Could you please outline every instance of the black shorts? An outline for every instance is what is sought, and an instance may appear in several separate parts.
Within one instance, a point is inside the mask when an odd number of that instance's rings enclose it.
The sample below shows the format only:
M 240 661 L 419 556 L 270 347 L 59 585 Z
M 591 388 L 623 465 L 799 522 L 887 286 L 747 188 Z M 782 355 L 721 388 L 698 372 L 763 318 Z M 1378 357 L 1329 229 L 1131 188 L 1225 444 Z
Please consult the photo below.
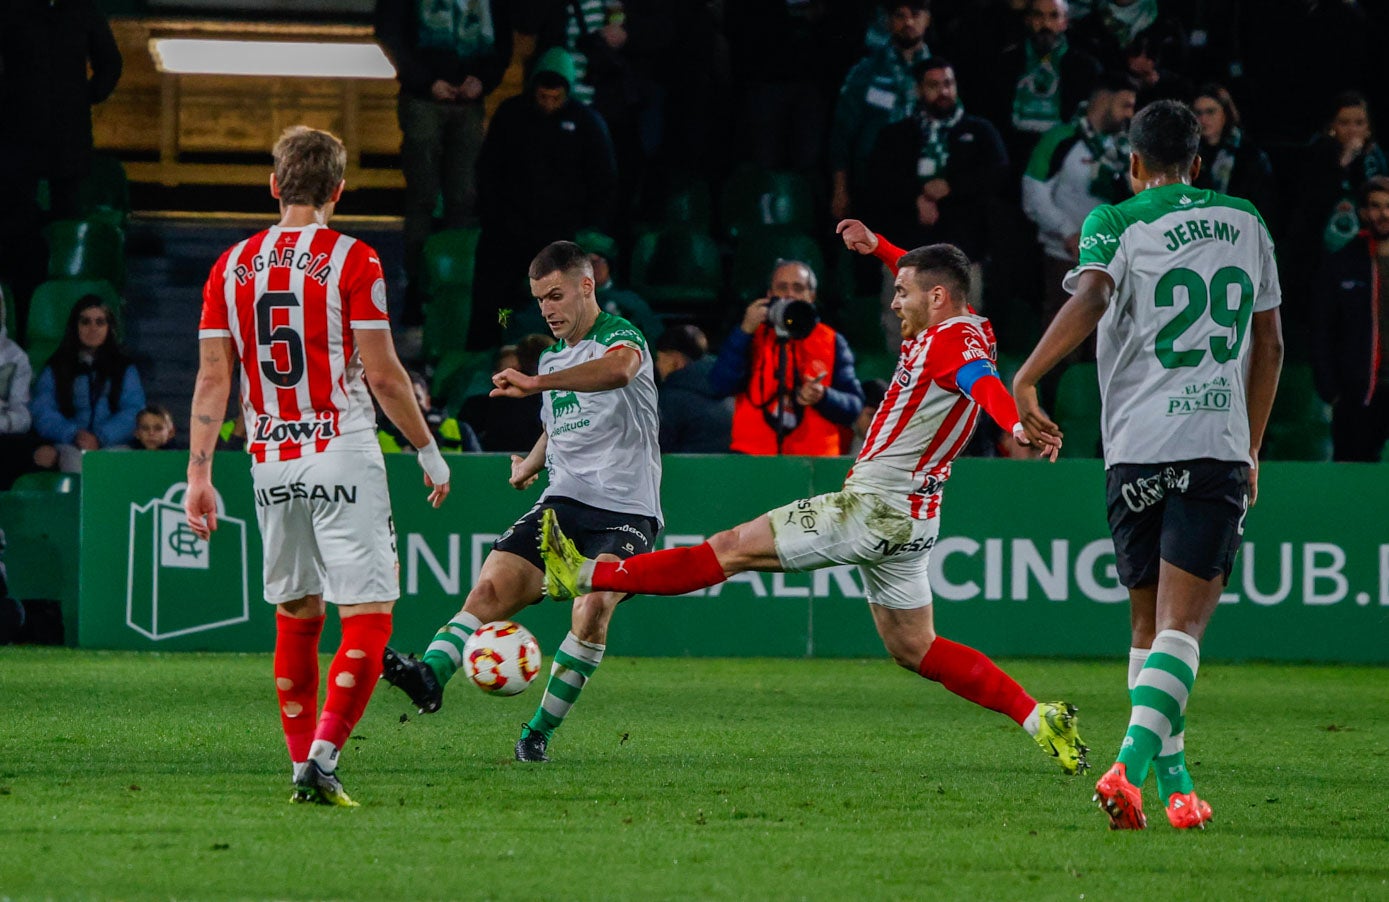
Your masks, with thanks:
M 553 496 L 544 499 L 530 510 L 492 544 L 494 549 L 518 555 L 544 571 L 539 548 L 541 512 L 546 506 L 555 510 L 560 527 L 585 557 L 593 558 L 606 553 L 624 558 L 651 551 L 660 526 L 655 519 L 637 514 L 615 512 L 597 508 L 565 497 Z
M 1116 464 L 1107 470 L 1107 499 L 1108 519 L 1115 545 L 1117 572 L 1121 583 L 1128 588 L 1147 586 L 1157 582 L 1160 559 L 1206 581 L 1219 576 L 1227 583 L 1242 536 L 1249 495 L 1249 467 L 1242 463 L 1200 459 L 1162 464 Z

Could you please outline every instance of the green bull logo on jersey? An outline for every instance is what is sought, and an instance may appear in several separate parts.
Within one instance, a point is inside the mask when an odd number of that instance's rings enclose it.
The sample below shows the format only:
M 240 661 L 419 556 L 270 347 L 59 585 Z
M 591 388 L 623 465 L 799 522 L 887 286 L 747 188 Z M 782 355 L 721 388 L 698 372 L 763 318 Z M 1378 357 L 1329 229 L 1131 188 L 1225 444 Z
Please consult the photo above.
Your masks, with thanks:
M 556 421 L 569 415 L 581 412 L 581 406 L 575 392 L 570 391 L 553 392 L 551 398 L 552 414 Z

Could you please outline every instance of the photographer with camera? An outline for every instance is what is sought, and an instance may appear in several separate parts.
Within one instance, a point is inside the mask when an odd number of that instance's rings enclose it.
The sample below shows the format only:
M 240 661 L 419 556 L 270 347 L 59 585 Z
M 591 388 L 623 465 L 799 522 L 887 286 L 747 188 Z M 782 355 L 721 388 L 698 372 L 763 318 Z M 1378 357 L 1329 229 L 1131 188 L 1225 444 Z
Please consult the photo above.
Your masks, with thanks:
M 720 397 L 736 397 L 730 451 L 758 455 L 834 456 L 843 453 L 841 427 L 850 427 L 863 407 L 863 391 L 855 374 L 853 355 L 845 338 L 821 322 L 815 306 L 817 277 L 805 262 L 779 259 L 772 270 L 768 295 L 749 304 L 741 323 L 726 339 L 708 376 L 711 389 Z

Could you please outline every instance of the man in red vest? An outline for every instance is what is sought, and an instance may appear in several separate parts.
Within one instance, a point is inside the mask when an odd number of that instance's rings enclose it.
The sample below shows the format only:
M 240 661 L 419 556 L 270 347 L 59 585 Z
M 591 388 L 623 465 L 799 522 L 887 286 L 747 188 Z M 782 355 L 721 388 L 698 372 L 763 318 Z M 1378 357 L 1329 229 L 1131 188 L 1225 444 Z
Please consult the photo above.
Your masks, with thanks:
M 727 337 L 709 374 L 709 386 L 719 397 L 736 396 L 730 450 L 744 454 L 828 456 L 841 455 L 841 427 L 851 426 L 862 408 L 864 396 L 854 370 L 854 357 L 845 338 L 809 314 L 816 297 L 816 277 L 807 263 L 794 260 L 779 260 L 772 271 L 768 295 L 749 304 L 741 324 Z M 782 302 L 804 302 L 801 306 Z

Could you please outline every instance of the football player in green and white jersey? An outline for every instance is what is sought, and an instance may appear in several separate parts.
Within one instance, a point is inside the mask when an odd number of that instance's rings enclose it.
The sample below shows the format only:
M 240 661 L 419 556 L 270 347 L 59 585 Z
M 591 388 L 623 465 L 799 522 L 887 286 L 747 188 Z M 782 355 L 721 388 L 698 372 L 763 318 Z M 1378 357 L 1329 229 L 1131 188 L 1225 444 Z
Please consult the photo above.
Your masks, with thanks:
M 1191 186 L 1199 170 L 1197 121 L 1188 106 L 1163 100 L 1142 109 L 1131 124 L 1130 178 L 1135 196 L 1117 205 L 1097 207 L 1082 225 L 1079 265 L 1066 276 L 1065 288 L 1073 293 L 1015 378 L 1014 389 L 1022 423 L 1033 441 L 1060 433 L 1038 404 L 1037 382 L 1098 327 L 1097 352 L 1109 518 L 1120 579 L 1130 592 L 1132 635 L 1129 675 L 1132 717 L 1116 763 L 1097 783 L 1096 799 L 1116 830 L 1146 827 L 1140 788 L 1153 764 L 1168 819 L 1177 828 L 1202 827 L 1211 817 L 1211 807 L 1195 794 L 1184 758 L 1185 708 L 1199 664 L 1199 643 L 1231 570 L 1247 510 L 1256 498 L 1258 457 L 1282 362 L 1280 291 L 1271 238 L 1259 212 L 1247 201 Z
M 643 334 L 626 320 L 602 311 L 596 300 L 592 265 L 579 245 L 564 240 L 547 246 L 533 259 L 529 271 L 531 290 L 557 343 L 541 354 L 537 376 L 507 368 L 494 375 L 492 396 L 520 398 L 543 391 L 543 432 L 529 455 L 512 455 L 510 484 L 520 491 L 533 484 L 543 468 L 549 471 L 549 485 L 536 505 L 495 542 L 461 611 L 438 632 L 420 661 L 386 649 L 383 677 L 404 691 L 424 714 L 441 707 L 444 686 L 462 664 L 463 644 L 484 623 L 509 618 L 544 595 L 544 576 L 537 538 L 542 504 L 557 511 L 566 531 L 592 556 L 614 561 L 651 550 L 661 525 L 657 398 L 652 357 Z M 547 761 L 547 745 L 603 657 L 608 623 L 623 593 L 596 592 L 574 599 L 572 628 L 554 656 L 545 695 L 514 749 L 518 761 Z

